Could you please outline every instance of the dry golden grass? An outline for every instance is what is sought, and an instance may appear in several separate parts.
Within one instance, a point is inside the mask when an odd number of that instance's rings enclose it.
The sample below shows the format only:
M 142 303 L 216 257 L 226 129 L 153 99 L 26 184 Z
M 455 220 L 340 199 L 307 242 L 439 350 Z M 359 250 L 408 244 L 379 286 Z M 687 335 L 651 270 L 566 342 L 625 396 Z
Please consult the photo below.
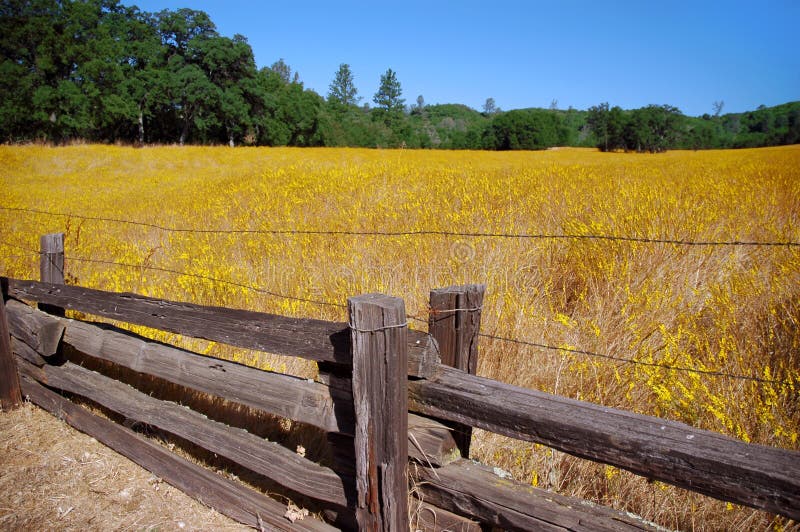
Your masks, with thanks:
M 559 350 L 530 348 L 482 337 L 479 373 L 502 381 L 680 421 L 752 442 L 800 449 L 800 248 L 793 246 L 697 246 L 598 239 L 518 238 L 432 235 L 362 236 L 336 234 L 214 233 L 181 232 L 115 222 L 0 210 L 0 275 L 36 278 L 39 234 L 65 231 L 69 281 L 86 286 L 299 316 L 344 320 L 343 308 L 266 295 L 247 286 L 294 297 L 343 304 L 350 295 L 378 291 L 404 297 L 409 314 L 425 319 L 428 290 L 446 285 L 475 282 L 488 284 L 482 330 L 486 333 L 658 364 L 761 378 L 774 383 L 724 378 L 654 366 L 627 364 Z M 326 149 L 129 148 L 77 146 L 68 148 L 0 147 L 0 172 L 4 193 L 1 206 L 135 221 L 180 228 L 233 230 L 414 231 L 559 235 L 611 235 L 669 240 L 800 242 L 800 146 L 735 151 L 673 152 L 657 155 L 603 154 L 590 150 L 500 153 Z M 729 505 L 535 446 L 479 432 L 473 447 L 476 458 L 511 471 L 517 479 L 626 509 L 670 528 L 718 530 L 798 527 L 765 514 Z M 193 349 L 281 371 L 310 376 L 315 369 L 309 364 L 156 333 L 159 340 L 176 340 Z

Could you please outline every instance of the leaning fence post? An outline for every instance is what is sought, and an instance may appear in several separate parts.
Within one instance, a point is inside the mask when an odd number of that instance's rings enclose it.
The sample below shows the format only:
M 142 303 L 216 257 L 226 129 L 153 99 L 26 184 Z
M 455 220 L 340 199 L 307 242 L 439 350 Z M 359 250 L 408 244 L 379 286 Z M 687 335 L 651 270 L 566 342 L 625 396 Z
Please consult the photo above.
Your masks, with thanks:
M 407 323 L 403 299 L 377 294 L 369 294 L 348 298 L 348 307 L 352 344 L 353 372 L 352 383 L 356 422 L 355 438 L 357 501 L 356 518 L 360 530 L 401 531 L 408 530 L 407 441 L 408 424 L 407 417 Z
M 454 286 L 431 290 L 430 297 L 429 332 L 438 343 L 442 364 L 462 370 L 470 374 L 476 374 L 478 354 L 478 335 L 480 331 L 481 313 L 486 285 L 467 285 Z M 468 458 L 472 430 L 470 426 L 454 423 L 447 424 L 455 429 L 453 436 L 464 458 Z
M 22 401 L 19 378 L 15 361 L 11 350 L 10 339 L 10 332 L 6 315 L 5 304 L 7 289 L 6 285 L 7 281 L 4 277 L 0 282 L 2 282 L 2 297 L 0 297 L 0 405 L 3 410 L 11 410 L 16 408 L 21 405 Z
M 64 233 L 53 233 L 40 236 L 40 281 L 55 284 L 65 284 L 64 267 Z M 38 308 L 53 315 L 64 316 L 64 309 L 56 306 L 44 304 L 39 304 Z

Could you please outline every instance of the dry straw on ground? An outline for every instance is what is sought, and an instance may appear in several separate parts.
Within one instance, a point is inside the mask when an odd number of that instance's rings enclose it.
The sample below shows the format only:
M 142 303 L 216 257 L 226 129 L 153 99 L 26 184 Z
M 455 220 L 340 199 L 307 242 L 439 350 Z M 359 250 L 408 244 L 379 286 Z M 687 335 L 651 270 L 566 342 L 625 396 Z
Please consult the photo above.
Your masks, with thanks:
M 86 530 L 153 531 L 183 530 L 228 531 L 251 530 L 206 507 L 90 437 L 75 430 L 51 415 L 26 402 L 23 407 L 14 411 L 0 413 L 0 513 L 0 530 Z

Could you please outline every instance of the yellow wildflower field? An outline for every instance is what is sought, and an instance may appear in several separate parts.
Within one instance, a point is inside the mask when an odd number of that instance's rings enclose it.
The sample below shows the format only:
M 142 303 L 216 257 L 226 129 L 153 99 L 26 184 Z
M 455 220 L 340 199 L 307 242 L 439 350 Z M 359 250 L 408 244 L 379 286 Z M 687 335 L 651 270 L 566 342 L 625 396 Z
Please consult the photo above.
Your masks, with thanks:
M 479 374 L 510 383 L 683 422 L 758 443 L 800 450 L 800 146 L 729 151 L 673 152 L 656 155 L 604 153 L 582 149 L 500 153 L 393 150 L 188 147 L 135 148 L 82 145 L 56 148 L 36 146 L 0 147 L 0 275 L 37 279 L 39 235 L 51 232 L 65 232 L 68 282 L 90 287 L 296 316 L 343 320 L 347 296 L 379 291 L 404 298 L 410 317 L 426 321 L 429 289 L 455 284 L 486 283 L 488 288 L 482 316 L 482 333 L 529 342 L 531 346 L 488 337 L 480 338 Z M 474 457 L 509 470 L 517 479 L 629 510 L 668 527 L 717 529 L 780 527 L 782 522 L 759 512 L 738 508 L 533 445 L 476 431 Z M 315 369 L 282 358 L 234 351 L 222 346 L 182 339 L 195 349 L 276 370 L 310 375 Z

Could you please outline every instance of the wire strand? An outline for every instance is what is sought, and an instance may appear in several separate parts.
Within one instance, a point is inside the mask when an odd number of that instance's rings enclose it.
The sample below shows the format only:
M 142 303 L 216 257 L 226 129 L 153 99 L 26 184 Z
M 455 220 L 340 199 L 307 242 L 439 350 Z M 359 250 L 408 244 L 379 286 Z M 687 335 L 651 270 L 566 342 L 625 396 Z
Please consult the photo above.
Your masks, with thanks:
M 382 326 L 382 327 L 371 329 L 362 329 L 355 326 L 352 322 L 348 323 L 348 327 L 353 330 L 357 332 L 364 333 L 372 333 L 379 332 L 387 330 L 404 328 L 409 325 L 408 321 L 400 324 Z
M 790 381 L 773 380 L 750 376 L 678 366 L 671 366 L 667 364 L 641 361 L 579 349 L 554 346 L 536 342 L 481 333 L 478 336 L 494 340 L 537 348 L 570 353 L 595 358 L 600 358 L 627 364 L 653 367 L 699 374 L 714 377 L 720 377 L 769 384 L 790 385 Z M 65 260 L 156 271 L 177 275 L 181 275 L 237 287 L 273 297 L 316 305 L 347 309 L 347 305 L 283 294 L 247 284 L 225 280 L 209 276 L 142 264 L 134 264 L 72 256 L 65 256 Z M 175 230 L 151 224 L 93 217 L 75 216 L 84 219 L 116 221 L 168 230 Z M 5 241 L 3 244 L 26 252 L 32 255 L 42 255 L 42 251 L 38 251 Z M 0 206 L 0 210 L 16 210 L 60 216 L 70 216 L 63 214 Z M 433 311 L 433 313 L 463 311 L 479 311 L 481 308 L 455 309 L 447 311 Z M 429 323 L 424 318 L 408 315 L 407 319 L 423 323 Z M 326 232 L 336 234 L 388 234 L 381 233 Z M 761 243 L 758 245 L 800 245 L 795 243 Z M 196 232 L 217 232 L 211 229 Z M 177 231 L 188 232 L 189 230 L 178 229 Z M 457 233 L 445 233 L 447 234 L 458 235 Z M 496 235 L 500 236 L 514 236 L 512 235 Z
M 671 370 L 700 374 L 713 377 L 718 377 L 769 384 L 790 385 L 790 381 L 773 380 L 749 376 L 733 374 L 717 371 L 676 366 L 660 363 L 640 361 L 581 349 L 554 346 L 536 342 L 483 333 L 478 333 L 479 337 L 536 348 L 563 352 L 595 358 L 600 358 L 627 364 L 661 368 Z M 220 279 L 209 276 L 142 264 L 134 264 L 72 256 L 65 256 L 65 259 L 80 262 L 132 268 L 141 269 L 191 277 L 218 283 L 234 286 L 273 297 L 317 305 L 347 309 L 347 305 L 283 294 L 242 283 Z M 32 256 L 41 254 L 41 252 L 11 243 L 4 244 L 25 251 Z M 412 315 L 407 315 L 406 319 L 428 324 L 428 320 Z M 408 326 L 408 322 L 403 324 L 385 328 L 401 327 Z M 469 309 L 454 309 L 477 311 L 477 307 Z M 359 332 L 375 332 L 384 328 L 372 330 Z
M 329 301 L 317 300 L 288 295 L 260 288 L 252 285 L 216 278 L 209 276 L 154 266 L 116 262 L 82 257 L 66 256 L 66 260 L 82 262 L 117 266 L 155 271 L 178 275 L 191 277 L 218 283 L 225 284 L 249 290 L 258 293 L 278 298 L 323 306 L 327 306 L 339 308 L 348 308 L 345 304 L 334 303 Z
M 774 380 L 757 377 L 726 373 L 720 371 L 699 369 L 680 366 L 673 366 L 661 363 L 642 361 L 584 350 L 572 348 L 560 347 L 534 342 L 488 334 L 479 333 L 478 336 L 494 340 L 537 348 L 564 352 L 596 358 L 600 358 L 619 362 L 627 364 L 651 367 L 656 367 L 671 370 L 705 375 L 715 377 L 729 378 L 739 380 L 750 381 L 767 384 L 791 385 L 791 381 L 783 380 Z
M 595 234 L 526 233 L 472 232 L 456 232 L 437 230 L 375 231 L 362 231 L 298 229 L 203 229 L 173 227 L 152 223 L 112 218 L 55 212 L 17 207 L 0 206 L 0 210 L 69 218 L 91 221 L 99 221 L 140 226 L 175 233 L 214 234 L 230 235 L 238 234 L 306 235 L 398 237 L 407 236 L 435 236 L 465 238 L 494 238 L 532 240 L 589 240 L 612 241 L 652 244 L 663 244 L 704 247 L 723 246 L 773 247 L 800 247 L 800 241 L 749 241 L 739 240 L 701 241 Z

